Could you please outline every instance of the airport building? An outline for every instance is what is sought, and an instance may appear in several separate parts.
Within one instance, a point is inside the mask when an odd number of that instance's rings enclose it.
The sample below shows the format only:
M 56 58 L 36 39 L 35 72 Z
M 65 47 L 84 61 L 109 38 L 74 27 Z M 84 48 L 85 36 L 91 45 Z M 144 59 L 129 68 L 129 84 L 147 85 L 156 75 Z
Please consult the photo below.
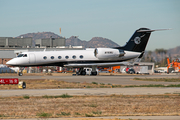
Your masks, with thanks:
M 17 56 L 16 55 L 14 52 L 15 49 L 18 49 L 23 48 L 24 49 L 33 47 L 32 46 L 32 38 L 30 37 L 26 38 L 20 37 L 22 38 L 5 37 L 0 37 L 0 64 L 4 64 L 11 59 Z
M 0 49 L 5 48 L 30 48 L 32 45 L 32 38 L 28 37 L 30 38 L 25 38 L 21 37 L 23 38 L 19 38 L 5 37 L 0 37 Z
M 65 38 L 45 38 L 43 39 L 36 39 L 35 42 L 35 47 L 38 48 L 51 48 L 49 47 L 53 48 L 51 47 L 57 47 L 55 48 L 65 46 L 66 43 Z

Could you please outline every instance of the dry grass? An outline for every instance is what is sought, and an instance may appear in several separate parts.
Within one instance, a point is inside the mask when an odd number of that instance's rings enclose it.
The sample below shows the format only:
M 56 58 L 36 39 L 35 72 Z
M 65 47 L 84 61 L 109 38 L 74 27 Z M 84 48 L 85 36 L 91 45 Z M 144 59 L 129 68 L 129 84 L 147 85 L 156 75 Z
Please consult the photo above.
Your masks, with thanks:
M 115 118 L 68 118 L 68 120 L 126 120 L 128 119 Z M 142 120 L 140 119 L 133 119 L 129 118 L 128 120 Z
M 41 79 L 35 80 L 29 79 L 31 80 L 21 80 L 25 82 L 26 82 L 26 89 L 54 89 L 69 88 L 85 88 L 83 87 L 90 88 L 111 88 L 111 84 L 106 84 L 106 85 L 102 83 L 99 84 L 95 82 L 89 83 L 83 82 L 85 83 L 73 82 L 68 82 L 55 80 Z M 18 85 L 0 85 L 0 90 L 9 89 L 18 89 Z
M 160 82 L 158 81 L 162 82 L 160 81 L 167 82 L 180 82 L 180 77 L 178 78 L 134 78 L 133 80 L 147 81 L 153 81 Z
M 180 95 L 173 95 L 167 94 L 165 95 L 121 95 L 99 96 L 74 96 L 69 98 L 53 97 L 48 98 L 43 96 L 37 97 L 29 96 L 29 98 L 23 96 L 15 97 L 0 97 L 0 119 L 19 118 L 36 118 L 59 117 L 82 117 L 105 116 L 147 116 L 158 115 L 156 116 L 165 115 L 180 115 Z

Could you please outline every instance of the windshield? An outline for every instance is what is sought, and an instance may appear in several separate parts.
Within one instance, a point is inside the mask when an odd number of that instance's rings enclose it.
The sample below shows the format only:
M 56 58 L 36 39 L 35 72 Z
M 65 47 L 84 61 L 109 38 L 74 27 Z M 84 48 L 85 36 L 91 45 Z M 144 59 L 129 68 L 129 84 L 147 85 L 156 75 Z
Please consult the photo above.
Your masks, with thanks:
M 20 54 L 16 57 L 21 57 L 25 54 Z
M 27 57 L 27 54 L 20 54 L 16 57 Z

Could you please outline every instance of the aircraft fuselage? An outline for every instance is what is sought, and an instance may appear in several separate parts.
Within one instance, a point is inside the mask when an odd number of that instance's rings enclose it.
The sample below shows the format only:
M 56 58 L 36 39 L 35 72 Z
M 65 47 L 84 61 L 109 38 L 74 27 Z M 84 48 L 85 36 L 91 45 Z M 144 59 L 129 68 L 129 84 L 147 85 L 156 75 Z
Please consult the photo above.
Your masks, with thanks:
M 138 57 L 141 53 L 141 52 L 124 51 L 122 50 L 110 48 L 96 48 L 98 49 L 92 48 L 87 48 L 89 49 L 79 50 L 70 50 L 54 51 L 28 52 L 24 52 L 18 55 L 19 56 L 15 58 L 8 62 L 9 65 L 16 66 L 52 66 L 64 66 L 65 64 L 72 63 L 100 63 L 119 62 L 124 61 Z

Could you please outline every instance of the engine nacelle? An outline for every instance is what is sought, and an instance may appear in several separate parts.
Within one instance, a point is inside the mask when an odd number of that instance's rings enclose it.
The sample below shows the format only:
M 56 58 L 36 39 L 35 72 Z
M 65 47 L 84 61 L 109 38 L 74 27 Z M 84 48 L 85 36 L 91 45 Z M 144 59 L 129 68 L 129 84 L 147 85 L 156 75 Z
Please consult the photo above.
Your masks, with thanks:
M 94 51 L 95 58 L 96 57 L 99 59 L 113 59 L 121 57 L 125 55 L 125 54 L 124 50 L 117 49 L 107 48 L 96 48 Z

